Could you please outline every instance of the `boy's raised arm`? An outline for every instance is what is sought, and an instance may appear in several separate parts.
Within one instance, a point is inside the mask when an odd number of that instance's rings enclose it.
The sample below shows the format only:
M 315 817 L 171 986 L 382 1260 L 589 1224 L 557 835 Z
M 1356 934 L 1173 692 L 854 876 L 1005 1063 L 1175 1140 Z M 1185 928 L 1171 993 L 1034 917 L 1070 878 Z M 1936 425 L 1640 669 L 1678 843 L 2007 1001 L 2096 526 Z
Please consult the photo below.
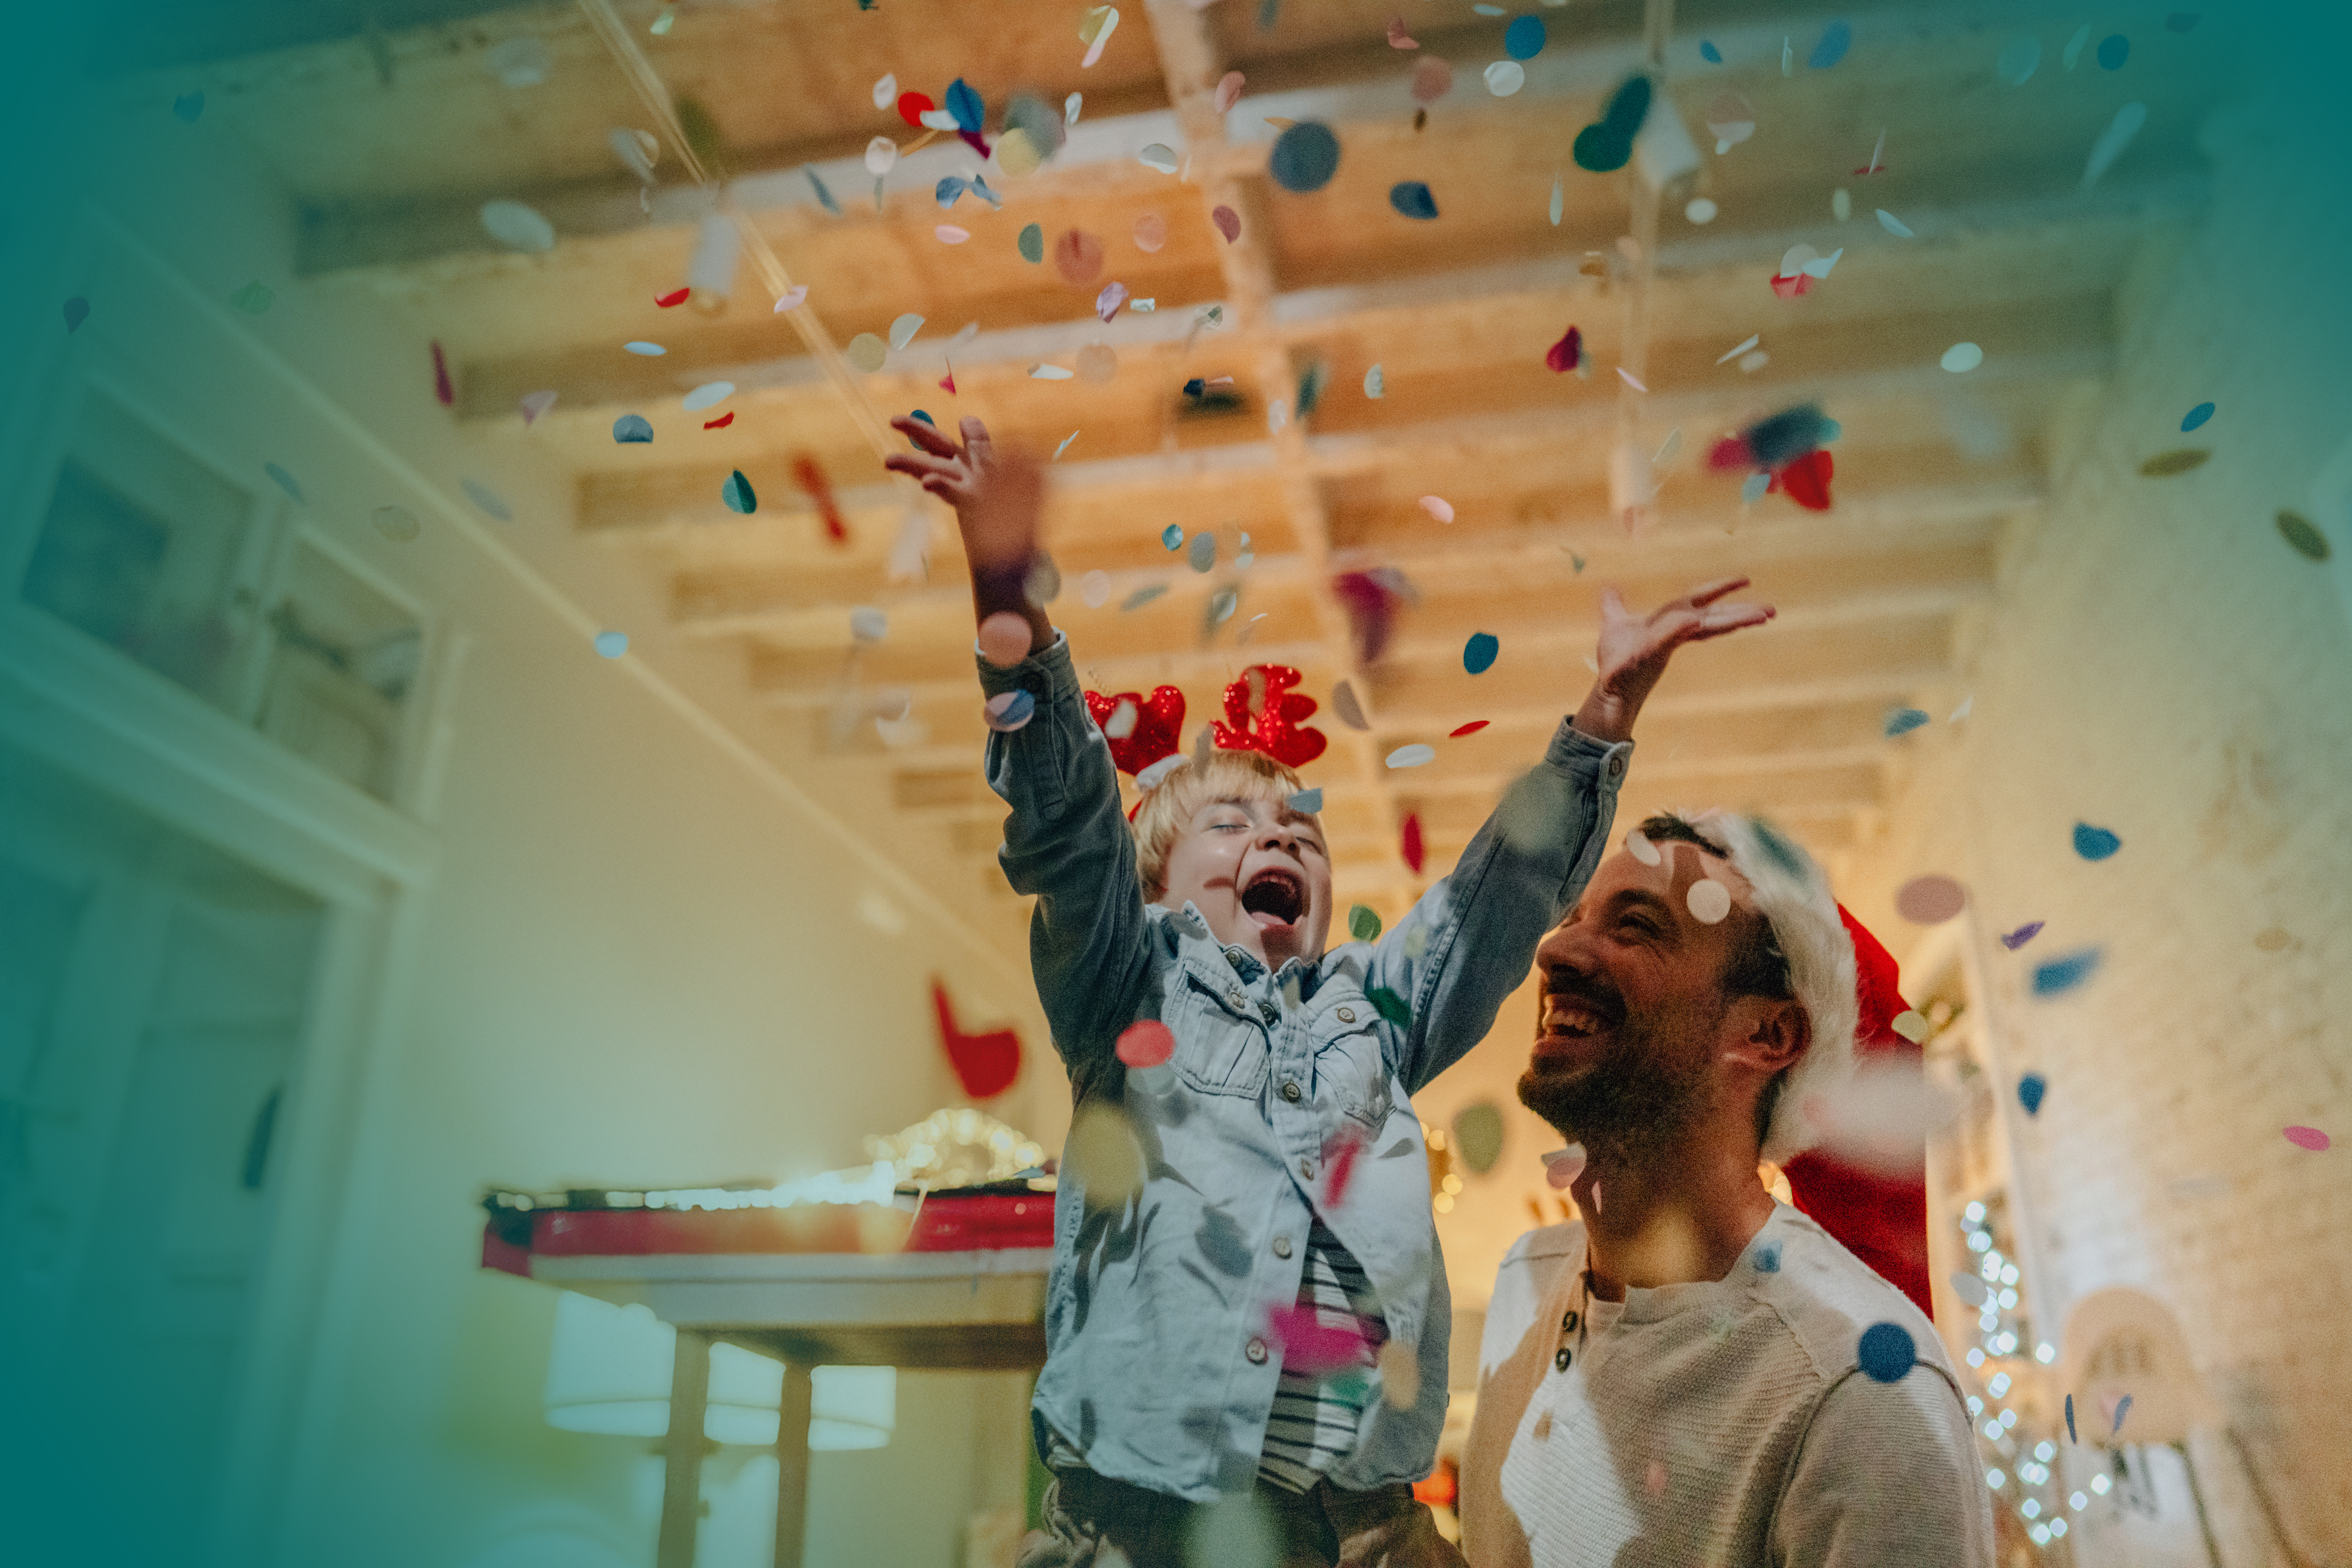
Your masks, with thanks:
M 1385 1031 L 1408 1092 L 1415 1091 L 1486 1037 L 1503 1002 L 1527 979 L 1536 944 L 1571 908 L 1600 861 L 1630 755 L 1633 721 L 1678 647 L 1768 621 L 1770 606 L 1719 602 L 1748 583 L 1738 577 L 1703 585 L 1645 616 L 1628 611 L 1613 588 L 1603 590 L 1594 684 L 1572 720 L 1562 724 L 1538 766 L 1514 784 L 1455 864 L 1376 945 L 1365 986 L 1390 990 L 1406 1005 L 1408 1022 Z
M 885 466 L 919 479 L 927 491 L 955 507 L 972 579 L 982 689 L 992 698 L 1024 691 L 1034 704 L 1034 716 L 1013 731 L 992 729 L 985 759 L 989 783 L 1011 807 L 999 861 L 1015 891 L 1038 896 L 1031 929 L 1034 979 L 1056 1047 L 1082 1094 L 1088 1077 L 1110 1065 L 1117 1034 L 1133 1016 L 1136 992 L 1147 975 L 1145 916 L 1131 835 L 1122 813 L 1115 767 L 1086 706 L 1066 644 L 1026 592 L 1045 486 L 1042 468 L 1026 453 L 997 450 L 979 419 L 962 419 L 961 443 L 921 421 L 900 416 L 890 423 L 920 449 L 887 458 Z

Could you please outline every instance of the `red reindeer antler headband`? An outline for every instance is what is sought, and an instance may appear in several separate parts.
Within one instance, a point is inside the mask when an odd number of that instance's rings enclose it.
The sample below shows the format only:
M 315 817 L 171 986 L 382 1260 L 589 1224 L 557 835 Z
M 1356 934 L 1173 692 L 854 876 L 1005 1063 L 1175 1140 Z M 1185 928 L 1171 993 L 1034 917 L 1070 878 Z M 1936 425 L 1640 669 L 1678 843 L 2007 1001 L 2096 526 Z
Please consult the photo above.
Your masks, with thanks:
M 1300 722 L 1317 711 L 1317 700 L 1295 689 L 1302 677 L 1295 668 L 1275 665 L 1253 665 L 1223 689 L 1224 720 L 1211 722 L 1211 734 L 1219 750 L 1256 750 L 1294 769 L 1322 754 L 1328 738 Z M 1132 691 L 1108 695 L 1089 690 L 1083 694 L 1089 712 L 1103 733 L 1117 768 L 1139 778 L 1179 752 L 1186 700 L 1177 687 L 1161 685 L 1146 697 Z

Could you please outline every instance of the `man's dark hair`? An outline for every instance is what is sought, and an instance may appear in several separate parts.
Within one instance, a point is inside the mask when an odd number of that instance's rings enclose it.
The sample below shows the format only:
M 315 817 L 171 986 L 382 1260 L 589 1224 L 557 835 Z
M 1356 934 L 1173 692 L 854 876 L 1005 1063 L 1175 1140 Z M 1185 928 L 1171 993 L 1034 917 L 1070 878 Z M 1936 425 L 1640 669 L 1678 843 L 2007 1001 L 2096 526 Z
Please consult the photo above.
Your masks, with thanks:
M 1789 963 L 1768 916 L 1759 911 L 1741 924 L 1719 981 L 1727 999 L 1753 995 L 1777 1000 L 1795 1000 Z M 1727 863 L 1730 857 L 1727 847 L 1707 837 L 1687 820 L 1669 813 L 1645 818 L 1639 830 L 1652 843 L 1687 842 Z M 1759 1096 L 1757 1110 L 1757 1134 L 1759 1144 L 1765 1141 L 1787 1073 L 1786 1068 L 1770 1080 Z

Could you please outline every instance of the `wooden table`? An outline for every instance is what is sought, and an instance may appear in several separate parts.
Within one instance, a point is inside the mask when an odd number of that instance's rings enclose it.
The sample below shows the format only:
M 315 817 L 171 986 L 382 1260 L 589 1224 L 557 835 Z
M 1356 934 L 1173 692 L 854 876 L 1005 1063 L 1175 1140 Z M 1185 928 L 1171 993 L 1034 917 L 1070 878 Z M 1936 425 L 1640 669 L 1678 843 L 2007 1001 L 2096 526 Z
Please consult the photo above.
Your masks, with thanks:
M 1049 1247 L 894 1254 L 682 1254 L 530 1257 L 530 1278 L 618 1304 L 641 1303 L 677 1330 L 657 1568 L 694 1568 L 711 1342 L 721 1340 L 782 1361 L 786 1368 L 776 1450 L 780 1467 L 774 1568 L 800 1568 L 803 1561 L 812 1367 L 818 1365 L 879 1365 L 928 1370 L 1035 1370 L 1045 1363 L 1043 1310 Z

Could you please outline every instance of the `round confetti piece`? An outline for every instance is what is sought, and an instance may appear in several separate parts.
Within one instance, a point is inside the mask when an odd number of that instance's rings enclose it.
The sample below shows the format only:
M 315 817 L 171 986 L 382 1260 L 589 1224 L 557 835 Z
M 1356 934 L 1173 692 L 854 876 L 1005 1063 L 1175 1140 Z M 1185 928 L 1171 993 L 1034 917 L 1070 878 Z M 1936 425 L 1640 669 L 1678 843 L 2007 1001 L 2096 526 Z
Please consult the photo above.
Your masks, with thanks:
M 1300 122 L 1283 132 L 1275 143 L 1269 161 L 1269 173 L 1277 184 L 1293 193 L 1310 193 L 1325 187 L 1335 174 L 1340 153 L 1339 142 L 1328 126 L 1312 121 Z
M 2095 57 L 2100 68 L 2112 72 L 2120 69 L 2127 61 L 2130 50 L 2129 40 L 2125 35 L 2116 34 L 2102 39 L 2096 48 Z
M 2179 448 L 2155 455 L 2141 462 L 2139 471 L 2144 477 L 2168 478 L 2190 471 L 2203 465 L 2210 457 L 2210 450 L 2197 448 Z
M 858 606 L 852 609 L 849 620 L 853 638 L 860 644 L 877 644 L 886 639 L 887 629 L 887 616 L 881 609 L 871 606 Z
M 1020 232 L 1017 242 L 1018 252 L 1025 261 L 1034 264 L 1041 263 L 1044 257 L 1044 241 L 1042 226 L 1034 222 L 1024 226 Z
M 1323 791 L 1319 786 L 1294 794 L 1288 798 L 1286 804 L 1291 810 L 1308 815 L 1319 813 L 1323 806 Z
M 2210 401 L 2199 404 L 2188 412 L 2179 426 L 2183 433 L 2194 431 L 2209 421 L 2214 415 L 2216 405 Z
M 1221 78 L 1214 90 L 1214 103 L 1219 113 L 1230 112 L 1239 99 L 1245 85 L 1244 74 L 1238 70 L 1230 70 Z
M 1054 242 L 1054 258 L 1056 270 L 1066 282 L 1075 288 L 1087 288 L 1093 285 L 1103 268 L 1105 258 L 1101 243 L 1087 232 L 1073 228 L 1063 232 Z
M 1852 47 L 1853 30 L 1850 22 L 1841 19 L 1831 22 L 1807 58 L 1808 68 L 1823 69 L 1833 67 L 1844 58 Z
M 613 438 L 616 444 L 650 444 L 654 439 L 654 430 L 649 421 L 640 415 L 627 414 L 615 418 L 613 427 Z
M 1926 1016 L 1916 1010 L 1907 1009 L 1892 1019 L 1889 1026 L 1897 1036 L 1915 1044 L 1923 1042 L 1933 1030 L 1933 1026 Z
M 943 245 L 957 245 L 965 243 L 971 237 L 969 231 L 958 226 L 942 224 L 935 227 L 935 236 Z
M 479 210 L 479 220 L 485 231 L 495 240 L 512 248 L 529 252 L 545 252 L 552 249 L 557 239 L 552 225 L 536 210 L 521 203 L 506 200 L 494 200 L 485 203 Z
M 1507 28 L 1504 40 L 1506 51 L 1512 60 L 1524 61 L 1534 58 L 1543 50 L 1548 41 L 1546 26 L 1540 18 L 1533 16 L 1522 16 L 1514 19 Z
M 1982 363 L 1983 353 L 1979 345 L 1971 342 L 1963 342 L 1953 345 L 1945 352 L 1940 360 L 1941 367 L 1948 372 L 1958 374 L 1972 371 Z
M 62 313 L 68 334 L 76 332 L 88 318 L 90 311 L 89 302 L 85 297 L 76 296 L 63 301 Z
M 902 120 L 911 127 L 924 130 L 923 116 L 935 110 L 938 107 L 930 98 L 921 92 L 910 90 L 900 94 L 896 100 L 896 110 Z
M 1449 738 L 1459 738 L 1475 733 L 1489 726 L 1491 721 L 1480 720 L 1463 724 L 1449 732 Z
M 512 514 L 505 500 L 495 491 L 469 477 L 460 480 L 460 488 L 471 501 L 488 516 L 500 522 L 511 521 Z
M 1216 542 L 1213 533 L 1204 531 L 1193 535 L 1188 552 L 1188 562 L 1194 572 L 1205 574 L 1213 567 L 1216 558 Z
M 1000 668 L 1013 668 L 1029 657 L 1033 641 L 1032 626 L 1024 616 L 1012 612 L 1000 612 L 987 616 L 979 628 L 978 644 L 981 654 L 992 664 Z
M 1741 93 L 1727 89 L 1715 96 L 1704 114 L 1707 130 L 1717 138 L 1718 154 L 1727 152 L 1730 147 L 1752 139 L 1756 129 L 1756 114 L 1752 102 Z
M 1433 748 L 1426 744 L 1412 744 L 1393 750 L 1385 759 L 1386 766 L 1391 769 L 1403 769 L 1424 765 L 1433 761 L 1436 754 Z
M 396 505 L 386 505 L 375 509 L 372 514 L 373 524 L 381 536 L 395 542 L 408 542 L 418 537 L 421 528 L 419 521 L 413 511 Z
M 1421 1376 L 1416 1346 L 1401 1340 L 1391 1340 L 1381 1347 L 1376 1362 L 1382 1401 L 1400 1411 L 1412 1411 L 1420 1402 Z
M 1898 914 L 1909 922 L 1925 925 L 1939 924 L 1958 915 L 1966 905 L 1966 893 L 1960 883 L 1947 875 L 1930 874 L 1911 879 L 1897 890 L 1895 903 Z
M 2281 535 L 2292 548 L 2313 561 L 2325 562 L 2330 558 L 2331 549 L 2328 540 L 2310 521 L 2295 511 L 2284 510 L 2276 514 L 2275 523 Z
M 745 515 L 753 514 L 757 509 L 756 495 L 750 482 L 740 470 L 733 470 L 722 487 L 722 499 L 730 510 Z
M 1087 573 L 1081 580 L 1081 599 L 1087 608 L 1099 608 L 1108 601 L 1112 589 L 1112 583 L 1108 572 L 1097 570 Z
M 1454 1119 L 1454 1146 L 1474 1173 L 1483 1175 L 1495 1168 L 1501 1156 L 1507 1131 L 1501 1112 L 1491 1101 L 1480 1100 L 1464 1108 Z
M 1757 1272 L 1764 1274 L 1774 1274 L 1780 1271 L 1781 1260 L 1781 1247 L 1777 1241 L 1766 1241 L 1756 1247 L 1752 1259 L 1752 1265 Z
M 1441 100 L 1450 92 L 1453 82 L 1452 68 L 1445 60 L 1433 56 L 1424 56 L 1415 61 L 1410 81 L 1411 94 L 1417 103 L 1426 105 Z
M 1742 372 L 1752 373 L 1769 363 L 1770 355 L 1766 351 L 1757 350 L 1742 356 L 1738 363 Z
M 607 630 L 597 634 L 593 640 L 594 649 L 599 655 L 607 658 L 619 658 L 626 652 L 629 640 L 626 634 L 617 631 Z
M 2036 966 L 2032 982 L 2034 994 L 2040 997 L 2055 996 L 2073 990 L 2095 971 L 2103 956 L 2098 949 L 2088 949 L 2061 957 Z
M 2011 40 L 2002 49 L 1996 62 L 1996 74 L 2000 80 L 2011 87 L 2021 86 L 2035 73 L 2041 59 L 2041 46 L 2037 38 L 2026 36 Z
M 1455 513 L 1452 505 L 1442 498 L 1434 495 L 1425 495 L 1419 500 L 1420 508 L 1435 521 L 1444 524 L 1450 524 L 1454 521 Z
M 871 89 L 871 100 L 875 109 L 878 110 L 889 110 L 897 101 L 898 89 L 895 73 L 887 73 L 875 82 Z
M 1384 395 L 1384 376 L 1381 365 L 1376 363 L 1367 371 L 1363 383 L 1364 395 L 1369 398 L 1379 399 Z
M 1966 1305 L 1971 1308 L 1981 1308 L 1991 1297 L 1990 1289 L 1979 1277 L 1970 1272 L 1956 1272 L 1949 1277 L 1949 1284 L 1954 1294 Z
M 1663 864 L 1663 855 L 1654 843 L 1637 829 L 1629 832 L 1623 842 L 1626 851 L 1643 865 L 1655 868 Z
M 1686 891 L 1685 901 L 1693 916 L 1705 924 L 1716 924 L 1727 918 L 1732 907 L 1731 892 L 1727 886 L 1710 878 L 1695 881 Z
M 1034 696 L 1026 690 L 1016 689 L 992 697 L 984 706 L 984 718 L 988 727 L 993 731 L 1010 733 L 1025 727 L 1034 716 L 1036 705 Z
M 1585 1166 L 1586 1159 L 1584 1151 L 1580 1145 L 1572 1145 L 1568 1148 L 1546 1153 L 1541 1158 L 1546 1169 L 1546 1183 L 1556 1190 L 1566 1190 L 1571 1186 Z
M 1494 635 L 1482 632 L 1472 636 L 1465 644 L 1463 655 L 1464 668 L 1472 675 L 1482 674 L 1495 664 L 1499 651 L 1499 641 Z
M 623 346 L 625 352 L 643 357 L 660 357 L 666 355 L 667 350 L 662 345 L 646 340 L 626 342 Z
M 887 136 L 877 135 L 868 142 L 864 156 L 864 163 L 867 171 L 878 178 L 887 174 L 897 163 L 899 153 L 897 143 Z
M 1840 222 L 1847 221 L 1852 216 L 1852 200 L 1850 192 L 1842 186 L 1832 191 L 1832 215 Z
M 687 394 L 682 403 L 683 410 L 689 412 L 698 412 L 723 401 L 735 392 L 734 383 L 724 381 L 704 383 Z
M 925 318 L 919 314 L 909 312 L 898 316 L 892 321 L 888 334 L 888 345 L 893 350 L 902 350 L 913 340 L 924 323 Z M 710 384 L 727 386 L 730 393 L 731 384 L 719 383 Z M 688 407 L 699 406 L 689 402 Z M 708 388 L 698 389 L 697 395 Z
M 2332 1140 L 2327 1133 L 2316 1128 L 2296 1125 L 2283 1128 L 2283 1135 L 2291 1142 L 2301 1148 L 2313 1152 L 2325 1152 L 2331 1147 Z
M 1156 253 L 1163 247 L 1169 236 L 1165 219 L 1156 213 L 1147 213 L 1137 218 L 1132 230 L 1133 242 L 1139 249 L 1148 254 Z
M 1376 941 L 1383 929 L 1381 921 L 1378 913 L 1368 906 L 1360 903 L 1352 906 L 1349 914 L 1348 927 L 1352 940 L 1368 942 Z
M 1741 494 L 1742 503 L 1752 504 L 1761 500 L 1768 491 L 1771 483 L 1771 477 L 1769 473 L 1759 472 L 1751 474 L 1743 481 Z
M 998 141 L 993 151 L 993 158 L 1001 171 L 1008 177 L 1020 178 L 1034 172 L 1042 164 L 1043 157 L 1035 139 L 1025 127 L 1014 126 L 1004 132 Z
M 2094 862 L 2105 860 L 2117 852 L 2121 847 L 2120 837 L 2109 830 L 2078 821 L 2074 829 L 2072 837 L 2074 848 L 2081 858 Z
M 1106 384 L 1113 380 L 1117 373 L 1118 362 L 1115 351 L 1106 344 L 1090 344 L 1079 350 L 1075 357 L 1076 372 L 1079 378 L 1095 384 Z
M 1409 181 L 1396 184 L 1389 193 L 1391 207 L 1406 217 L 1425 221 L 1435 219 L 1439 215 L 1434 196 L 1425 182 Z
M 1181 524 L 1170 523 L 1161 531 L 1160 537 L 1164 547 L 1171 552 L 1183 547 L 1185 536 Z
M 2046 1079 L 2040 1074 L 2026 1074 L 2021 1078 L 2017 1091 L 2021 1104 L 2030 1116 L 2038 1115 L 2038 1111 L 2046 1096 L 2047 1087 Z
M 844 351 L 845 358 L 854 368 L 866 373 L 878 372 L 887 358 L 887 347 L 883 339 L 870 331 L 856 333 Z
M 1526 81 L 1526 68 L 1516 59 L 1506 59 L 1490 63 L 1483 71 L 1483 79 L 1489 93 L 1498 99 L 1513 96 L 1524 88 Z
M 1129 1026 L 1118 1036 L 1114 1052 L 1122 1064 L 1133 1069 L 1164 1065 L 1172 1056 L 1175 1045 L 1174 1036 L 1167 1025 L 1158 1019 L 1142 1019 Z
M 1916 1363 L 1916 1344 L 1910 1333 L 1900 1325 L 1893 1322 L 1880 1322 L 1864 1331 L 1859 1341 L 1857 1352 L 1859 1369 L 1877 1382 L 1890 1384 L 1902 1380 Z
M 1711 199 L 1697 196 L 1685 205 L 1685 215 L 1687 220 L 1695 225 L 1703 226 L 1711 222 L 1718 216 L 1719 209 L 1717 203 Z
M 529 426 L 551 408 L 558 400 L 558 391 L 548 389 L 527 394 L 520 399 L 520 405 L 525 425 Z
M 1699 47 L 1701 58 L 1709 64 L 1723 64 L 1723 58 L 1717 47 L 1710 40 L 1701 39 Z

